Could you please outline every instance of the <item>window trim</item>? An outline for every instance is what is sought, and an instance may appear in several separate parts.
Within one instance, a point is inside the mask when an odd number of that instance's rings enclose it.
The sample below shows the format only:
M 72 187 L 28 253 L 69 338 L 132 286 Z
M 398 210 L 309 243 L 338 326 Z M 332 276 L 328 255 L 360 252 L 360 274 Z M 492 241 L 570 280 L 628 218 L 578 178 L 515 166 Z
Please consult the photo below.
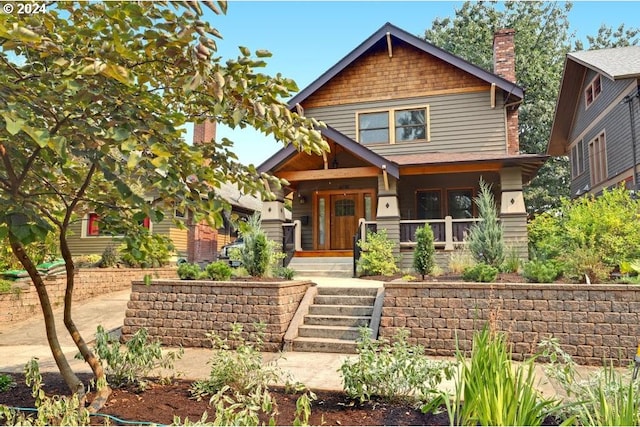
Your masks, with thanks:
M 91 224 L 99 221 L 99 215 L 94 212 L 89 212 L 84 215 L 81 224 L 81 238 L 97 239 L 104 238 L 110 239 L 123 237 L 123 235 L 116 235 L 100 234 L 99 223 L 97 228 L 98 234 L 89 233 L 90 228 Z M 143 222 L 143 226 L 148 229 L 151 234 L 153 231 L 153 223 L 150 218 L 147 217 Z M 145 222 L 148 224 L 144 224 Z
M 586 165 L 584 153 L 584 139 L 579 140 L 579 141 L 572 145 L 569 151 L 571 174 L 572 179 L 576 178 L 583 174 L 586 170 Z M 579 152 L 578 149 L 581 145 L 582 161 L 580 162 L 578 161 L 580 157 L 579 155 L 575 155 Z M 574 171 L 574 164 L 575 166 L 575 174 Z
M 378 145 L 410 144 L 424 142 L 431 143 L 431 131 L 430 108 L 430 104 L 422 104 L 418 105 L 400 106 L 390 108 L 383 108 L 362 110 L 355 113 L 356 135 L 357 142 L 365 146 Z M 397 111 L 416 110 L 420 109 L 425 109 L 425 132 L 426 138 L 407 141 L 396 142 L 396 137 L 395 114 Z M 388 127 L 389 141 L 364 144 L 365 143 L 360 142 L 360 114 L 367 114 L 380 113 L 383 112 L 388 112 Z
M 589 83 L 586 88 L 584 92 L 585 102 L 585 110 L 589 108 L 596 100 L 602 92 L 602 82 L 601 75 L 597 74 Z M 596 81 L 599 82 L 597 86 L 598 90 L 596 94 Z M 591 95 L 591 100 L 589 100 L 589 95 Z
M 606 132 L 603 130 L 589 142 L 589 156 L 590 178 L 590 183 L 592 188 L 608 180 L 608 162 L 606 136 Z M 598 166 L 602 166 L 602 176 L 599 176 L 600 179 L 596 181 L 596 177 L 594 173 L 596 160 L 598 160 Z M 600 156 L 596 159 L 594 146 L 598 140 L 602 146 L 599 152 Z

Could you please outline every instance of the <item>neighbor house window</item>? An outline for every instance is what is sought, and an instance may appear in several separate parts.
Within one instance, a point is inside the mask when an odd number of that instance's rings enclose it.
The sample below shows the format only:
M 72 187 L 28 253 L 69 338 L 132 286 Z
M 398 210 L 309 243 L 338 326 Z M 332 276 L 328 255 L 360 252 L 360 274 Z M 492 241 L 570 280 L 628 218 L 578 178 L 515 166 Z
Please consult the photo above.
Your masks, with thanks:
M 606 146 L 605 135 L 603 131 L 600 135 L 590 142 L 589 147 L 589 160 L 591 179 L 591 185 L 593 186 L 602 182 L 607 178 L 607 165 Z
M 430 141 L 429 110 L 428 106 L 397 109 L 391 109 L 387 111 L 366 112 L 358 113 L 357 118 L 358 132 L 358 141 L 362 144 L 389 143 L 393 144 L 397 143 L 417 141 Z
M 585 102 L 587 108 L 592 104 L 602 91 L 601 82 L 601 78 L 598 74 L 591 82 L 587 87 L 585 91 Z
M 416 194 L 417 219 L 439 219 L 442 217 L 441 204 L 441 190 L 418 190 Z
M 92 236 L 92 237 L 101 236 L 110 236 L 111 234 L 105 232 L 101 232 L 100 227 L 100 219 L 98 214 L 94 213 L 89 213 L 87 216 L 85 234 L 87 237 Z M 145 228 L 150 230 L 151 226 L 150 218 L 146 217 L 140 224 Z
M 584 172 L 585 167 L 584 150 L 584 143 L 581 139 L 577 144 L 573 146 L 571 150 L 571 154 L 570 158 L 571 164 L 572 177 L 576 177 L 580 175 Z

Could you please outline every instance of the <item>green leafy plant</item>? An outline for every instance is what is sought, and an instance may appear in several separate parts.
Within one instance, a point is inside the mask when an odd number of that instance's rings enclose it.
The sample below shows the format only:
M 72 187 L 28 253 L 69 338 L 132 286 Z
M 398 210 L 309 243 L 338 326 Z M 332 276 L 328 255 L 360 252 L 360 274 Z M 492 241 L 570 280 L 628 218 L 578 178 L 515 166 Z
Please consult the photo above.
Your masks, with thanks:
M 225 281 L 230 279 L 232 274 L 232 269 L 226 262 L 222 261 L 218 261 L 208 264 L 205 270 L 207 277 L 215 281 Z
M 35 418 L 20 411 L 14 410 L 0 404 L 0 420 L 2 420 L 4 425 L 22 425 L 45 426 L 55 425 L 72 426 L 85 426 L 90 425 L 90 417 L 89 412 L 85 407 L 81 405 L 78 395 L 74 394 L 70 396 L 47 396 L 42 388 L 43 383 L 39 368 L 38 362 L 36 358 L 32 358 L 25 366 L 25 379 L 27 386 L 31 387 L 37 411 Z
M 578 247 L 560 258 L 564 261 L 564 274 L 568 277 L 580 282 L 597 283 L 601 283 L 609 279 L 612 268 L 604 263 L 603 256 L 597 248 L 589 247 Z
M 479 184 L 480 186 L 480 192 L 478 196 L 474 198 L 474 202 L 477 206 L 481 220 L 472 226 L 467 237 L 469 248 L 475 259 L 479 262 L 487 264 L 497 268 L 503 263 L 505 248 L 502 225 L 499 221 L 498 213 L 493 194 L 491 190 L 491 186 L 481 179 Z
M 507 273 L 517 273 L 520 269 L 522 262 L 519 253 L 515 247 L 511 247 L 507 249 L 504 261 L 500 267 L 500 271 Z
M 276 269 L 275 270 L 275 276 L 278 277 L 282 278 L 286 280 L 292 280 L 297 272 L 293 269 L 288 267 L 280 267 Z
M 439 398 L 422 407 L 423 411 L 431 411 L 444 404 L 449 415 L 450 425 L 463 426 L 530 426 L 541 425 L 545 418 L 557 410 L 557 401 L 542 398 L 537 389 L 534 365 L 535 356 L 516 366 L 512 364 L 511 354 L 505 333 L 492 332 L 486 324 L 483 330 L 474 334 L 470 360 L 466 360 L 462 351 L 458 349 L 456 353 L 459 369 L 454 384 L 454 392 L 452 396 L 442 391 Z
M 12 291 L 14 283 L 13 281 L 4 279 L 0 279 L 0 294 L 4 293 L 8 293 Z
M 393 253 L 396 243 L 387 238 L 387 233 L 384 229 L 377 232 L 367 231 L 365 242 L 361 240 L 357 242 L 362 252 L 360 258 L 357 263 L 357 265 L 361 273 L 367 275 L 383 275 L 387 276 L 395 274 L 399 271 Z
M 296 401 L 296 406 L 295 417 L 293 423 L 294 426 L 308 426 L 312 410 L 312 405 L 313 401 L 317 400 L 316 394 L 309 390 L 305 390 L 305 391 Z
M 15 382 L 14 382 L 12 377 L 8 374 L 0 374 L 0 393 L 8 391 L 11 388 L 15 386 Z
M 562 271 L 557 262 L 553 261 L 533 260 L 523 265 L 523 275 L 529 282 L 538 283 L 552 283 L 561 275 Z
M 255 213 L 245 222 L 239 223 L 240 232 L 244 240 L 244 246 L 230 254 L 231 259 L 240 261 L 250 276 L 257 277 L 265 277 L 278 267 L 278 263 L 285 256 L 277 248 L 277 243 L 273 241 L 268 240 L 265 232 L 261 227 L 261 218 L 259 213 Z
M 120 387 L 130 384 L 135 385 L 141 389 L 145 389 L 147 385 L 147 379 L 150 373 L 159 368 L 172 371 L 174 366 L 174 362 L 183 356 L 185 350 L 167 352 L 163 354 L 160 342 L 149 342 L 147 330 L 143 328 L 139 329 L 122 348 L 118 339 L 113 337 L 100 325 L 97 329 L 94 350 L 100 361 L 105 367 L 108 383 L 116 387 Z
M 200 265 L 196 263 L 183 263 L 178 266 L 177 273 L 179 278 L 183 280 L 194 280 L 200 278 L 202 271 Z
M 416 279 L 416 277 L 410 274 L 404 274 L 401 279 L 408 282 L 415 281 Z
M 369 328 L 361 328 L 359 340 L 357 346 L 357 359 L 346 359 L 341 366 L 340 370 L 343 380 L 343 387 L 347 395 L 362 402 L 369 401 L 373 397 L 377 397 L 387 400 L 394 400 L 425 401 L 431 399 L 436 392 L 437 385 L 444 379 L 450 379 L 453 372 L 453 366 L 450 362 L 429 360 L 425 355 L 423 346 L 411 346 L 407 341 L 409 332 L 403 328 L 394 336 L 392 345 L 387 339 L 371 340 Z
M 479 263 L 472 267 L 465 269 L 462 276 L 465 281 L 482 282 L 493 282 L 497 277 L 499 270 L 493 266 L 482 263 Z
M 637 383 L 632 378 L 630 370 L 623 371 L 617 370 L 610 364 L 605 363 L 602 369 L 583 378 L 578 375 L 575 362 L 560 346 L 557 338 L 551 338 L 540 342 L 539 346 L 543 355 L 549 360 L 544 369 L 547 377 L 554 380 L 563 388 L 566 395 L 565 403 L 561 409 L 568 420 L 575 420 L 578 425 L 609 425 L 613 426 L 640 425 L 640 396 Z
M 72 258 L 74 263 L 77 268 L 86 268 L 99 267 L 102 259 L 102 256 L 98 254 L 91 254 L 85 255 L 75 256 Z
M 413 266 L 417 273 L 421 274 L 423 281 L 425 276 L 431 273 L 435 265 L 435 252 L 433 231 L 430 225 L 427 224 L 425 227 L 421 227 L 416 230 L 415 236 L 417 241 L 413 256 Z
M 280 372 L 273 364 L 265 363 L 261 354 L 266 325 L 262 324 L 253 325 L 256 330 L 251 334 L 253 341 L 247 341 L 241 324 L 234 323 L 227 340 L 215 333 L 207 334 L 212 342 L 212 346 L 215 353 L 209 362 L 211 369 L 208 379 L 195 381 L 190 388 L 191 395 L 198 399 L 218 393 L 226 386 L 231 391 L 247 394 L 258 386 L 263 388 L 279 378 Z
M 149 233 L 146 229 L 140 232 L 135 236 L 125 237 L 125 242 L 119 248 L 120 259 L 129 267 L 151 268 L 164 266 L 168 264 L 175 251 L 175 247 L 169 237 L 162 235 Z

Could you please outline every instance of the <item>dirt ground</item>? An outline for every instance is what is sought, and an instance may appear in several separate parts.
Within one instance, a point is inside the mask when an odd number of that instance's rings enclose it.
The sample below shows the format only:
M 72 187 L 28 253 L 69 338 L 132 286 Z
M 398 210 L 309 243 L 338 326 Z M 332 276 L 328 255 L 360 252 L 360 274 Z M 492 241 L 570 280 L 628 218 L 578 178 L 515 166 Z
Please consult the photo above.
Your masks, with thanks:
M 209 405 L 207 400 L 197 401 L 190 398 L 189 389 L 190 383 L 186 381 L 177 381 L 169 385 L 154 384 L 142 392 L 131 389 L 114 390 L 101 412 L 128 421 L 142 421 L 163 424 L 172 424 L 176 415 L 184 421 L 185 417 L 194 422 L 199 420 L 204 411 L 208 412 L 208 421 L 213 421 L 214 411 Z M 401 403 L 372 402 L 361 405 L 350 400 L 342 392 L 316 392 L 317 399 L 313 404 L 309 425 L 365 426 L 400 425 L 448 425 L 447 414 L 424 414 L 410 405 Z M 18 407 L 33 407 L 34 401 L 22 375 L 11 374 L 17 385 L 6 392 L 0 394 L 0 404 Z M 276 401 L 278 413 L 275 425 L 292 425 L 295 418 L 296 402 L 298 395 L 288 394 L 281 389 L 273 389 L 272 394 Z M 44 389 L 48 395 L 69 393 L 66 385 L 59 374 L 51 373 L 43 373 Z M 104 418 L 94 417 L 91 424 L 104 424 Z M 88 384 L 91 377 L 87 374 L 80 378 Z M 110 425 L 125 425 L 111 419 Z

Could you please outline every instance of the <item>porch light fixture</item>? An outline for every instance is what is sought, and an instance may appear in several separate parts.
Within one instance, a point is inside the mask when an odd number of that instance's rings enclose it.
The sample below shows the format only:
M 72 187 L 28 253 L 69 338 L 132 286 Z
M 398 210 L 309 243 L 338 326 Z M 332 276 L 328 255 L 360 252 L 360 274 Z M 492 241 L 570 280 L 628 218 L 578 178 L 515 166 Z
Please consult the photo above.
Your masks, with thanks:
M 299 204 L 305 204 L 306 202 L 306 198 L 300 193 L 297 194 Z

